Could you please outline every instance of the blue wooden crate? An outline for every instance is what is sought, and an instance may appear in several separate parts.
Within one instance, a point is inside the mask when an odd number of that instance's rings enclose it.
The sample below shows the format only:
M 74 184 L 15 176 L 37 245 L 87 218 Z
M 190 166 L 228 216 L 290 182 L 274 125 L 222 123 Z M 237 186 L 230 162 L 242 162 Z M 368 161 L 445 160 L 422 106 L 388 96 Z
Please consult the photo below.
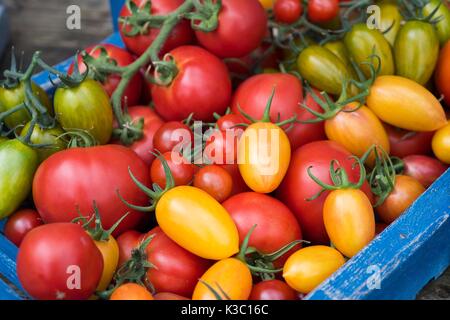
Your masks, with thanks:
M 306 297 L 309 300 L 354 299 L 366 300 L 371 299 L 414 299 L 417 293 L 431 280 L 439 276 L 450 264 L 450 169 L 437 180 L 402 216 L 379 235 L 364 249 L 349 261 L 339 270 Z M 0 299 L 8 299 L 17 300 L 27 298 L 17 278 L 15 271 L 15 264 L 17 248 L 0 233 Z M 35 75 L 34 80 L 50 93 L 52 86 L 48 79 L 48 74 L 45 72 Z M 104 42 L 123 46 L 115 24 L 115 33 L 108 37 Z M 112 13 L 115 21 L 124 0 L 111 0 Z M 66 71 L 73 58 L 56 65 L 57 69 Z M 1 231 L 5 221 L 0 221 Z

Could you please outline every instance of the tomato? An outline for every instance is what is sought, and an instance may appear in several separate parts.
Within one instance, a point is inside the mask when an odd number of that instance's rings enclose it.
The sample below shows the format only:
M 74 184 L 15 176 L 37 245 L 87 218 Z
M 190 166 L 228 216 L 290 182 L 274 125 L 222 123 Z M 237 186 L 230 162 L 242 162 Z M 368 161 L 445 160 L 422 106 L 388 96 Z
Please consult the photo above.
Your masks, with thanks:
M 147 270 L 147 278 L 154 285 L 156 292 L 169 292 L 184 296 L 191 296 L 191 295 L 198 280 L 211 264 L 210 262 L 195 255 L 187 251 L 172 241 L 158 226 L 147 233 L 145 237 L 152 235 L 155 237 L 150 242 L 146 249 L 147 257 L 147 261 L 155 266 Z
M 330 94 L 339 95 L 342 90 L 342 83 L 344 79 L 351 79 L 352 75 L 344 63 L 331 51 L 319 45 L 310 45 L 299 54 L 297 61 L 297 66 L 301 76 L 313 86 L 321 91 L 325 91 Z
M 240 134 L 239 130 L 243 130 L 241 129 L 223 130 L 213 129 L 210 134 L 206 139 L 205 148 L 203 152 L 203 159 L 211 163 L 216 164 L 232 164 L 236 163 L 238 142 Z
M 93 200 L 97 203 L 103 227 L 109 230 L 127 211 L 131 212 L 119 225 L 112 235 L 115 236 L 138 225 L 144 215 L 128 208 L 117 195 L 117 191 L 126 199 L 137 205 L 143 205 L 147 204 L 147 198 L 133 182 L 128 172 L 128 167 L 143 184 L 149 185 L 149 174 L 147 166 L 134 152 L 125 147 L 117 145 L 108 145 L 96 147 L 68 149 L 57 153 L 43 162 L 37 170 L 33 183 L 33 196 L 36 207 L 45 223 L 68 222 L 79 216 L 77 209 L 85 216 L 93 216 Z
M 375 217 L 371 202 L 367 196 L 360 189 L 343 189 L 332 191 L 327 197 L 324 204 L 323 213 L 324 225 L 334 247 L 347 257 L 352 257 L 368 244 L 375 237 Z
M 111 44 L 101 44 L 84 49 L 92 58 L 97 59 L 102 55 L 102 49 L 105 50 L 106 55 L 112 64 L 120 67 L 124 67 L 134 62 L 133 56 L 126 50 Z M 122 104 L 127 104 L 128 106 L 132 106 L 138 104 L 140 99 L 143 82 L 142 76 L 140 73 L 136 73 L 129 82 L 122 97 Z M 118 85 L 121 79 L 120 75 L 115 74 L 111 74 L 104 76 L 97 76 L 94 70 L 93 78 L 101 83 L 107 94 L 111 97 Z M 79 73 L 84 73 L 87 69 L 80 54 L 77 58 Z M 72 74 L 74 67 L 73 62 L 69 68 L 68 73 Z
M 439 54 L 439 41 L 432 24 L 422 21 L 408 21 L 400 28 L 395 42 L 394 51 L 396 70 L 397 75 L 413 80 L 421 85 L 425 85 L 431 77 L 435 68 Z
M 325 131 L 329 140 L 338 142 L 354 155 L 362 157 L 369 148 L 374 144 L 382 147 L 388 154 L 390 150 L 390 146 L 388 136 L 381 122 L 373 112 L 364 105 L 359 107 L 359 103 L 352 103 L 344 107 L 344 109 L 332 118 L 325 121 Z M 357 111 L 349 111 L 357 108 Z M 373 162 L 374 158 L 368 158 Z
M 141 242 L 145 235 L 135 230 L 129 230 L 124 232 L 117 238 L 117 242 L 119 250 L 119 256 L 118 265 L 119 267 L 125 262 L 131 258 L 132 250 L 138 248 Z
M 421 185 L 419 181 L 411 177 L 402 175 L 397 175 L 394 187 L 394 189 L 391 193 L 381 205 L 376 208 L 376 212 L 383 222 L 389 224 L 396 220 L 399 216 L 403 214 L 406 209 L 425 191 L 425 188 Z
M 195 165 L 194 165 L 180 155 L 178 159 L 174 157 L 172 152 L 167 152 L 162 155 L 165 158 L 173 176 L 176 186 L 186 185 L 190 184 L 193 179 L 195 171 Z M 153 162 L 151 166 L 150 174 L 152 183 L 157 183 L 161 188 L 165 188 L 166 184 L 166 178 L 161 160 L 157 158 Z
M 124 25 L 120 20 L 121 19 L 127 19 L 131 14 L 126 5 L 126 3 L 122 8 L 119 16 L 119 30 L 123 41 L 128 50 L 139 56 L 143 54 L 146 50 L 153 42 L 159 33 L 159 29 L 148 27 L 144 28 L 143 32 L 133 36 L 128 36 L 126 33 L 131 31 L 132 27 Z M 179 46 L 191 43 L 193 40 L 193 33 L 188 20 L 182 19 L 172 31 L 170 35 L 160 51 L 161 55 Z M 184 0 L 152 0 L 150 13 L 153 15 L 164 15 L 176 10 L 180 6 L 183 4 Z M 132 0 L 138 7 L 142 9 L 148 1 L 145 0 Z
M 228 58 L 233 57 L 238 58 L 247 55 L 257 48 L 262 42 L 267 30 L 267 15 L 258 0 L 248 0 L 244 1 L 238 0 L 222 0 L 222 6 L 218 15 L 218 28 L 210 32 L 204 32 L 199 30 L 195 31 L 198 42 L 209 51 L 219 57 L 224 58 Z
M 438 159 L 447 164 L 450 164 L 450 121 L 448 124 L 436 132 L 433 137 L 432 142 L 432 148 L 434 153 Z
M 240 114 L 237 114 L 232 113 L 222 116 L 217 120 L 216 125 L 219 130 L 225 130 L 238 128 L 237 126 L 246 122 L 245 118 Z
M 238 160 L 239 170 L 246 184 L 254 191 L 262 193 L 269 193 L 274 191 L 281 183 L 288 169 L 291 156 L 291 149 L 288 137 L 282 129 L 273 123 L 265 122 L 258 122 L 252 124 L 245 130 L 238 143 Z
M 54 107 L 57 120 L 61 125 L 64 130 L 69 131 L 72 129 L 80 129 L 88 132 L 101 144 L 107 143 L 110 139 L 113 127 L 113 117 L 112 108 L 109 101 L 109 97 L 101 85 L 101 84 L 91 79 L 86 79 L 80 85 L 73 87 L 60 87 L 56 90 L 54 98 Z
M 428 156 L 420 155 L 412 155 L 402 158 L 404 167 L 404 175 L 412 177 L 418 181 L 426 188 L 427 188 L 446 171 L 448 167 L 436 159 Z
M 96 291 L 100 292 L 106 290 L 108 286 L 111 282 L 118 265 L 119 257 L 119 248 L 116 240 L 111 236 L 106 240 L 100 240 L 98 241 L 94 240 L 95 244 L 101 253 L 103 260 L 103 269 L 101 277 Z
M 141 285 L 134 283 L 128 283 L 120 285 L 118 288 L 116 288 L 110 297 L 110 300 L 154 300 L 153 296 L 146 288 Z
M 380 28 L 381 32 L 382 30 L 383 35 L 392 47 L 394 46 L 395 40 L 400 29 L 401 23 L 404 20 L 398 7 L 395 3 L 388 0 L 389 1 L 384 1 L 378 4 L 380 11 L 380 22 L 379 20 Z
M 308 20 L 314 23 L 321 23 L 328 22 L 334 19 L 338 15 L 339 11 L 339 0 L 309 0 L 308 3 Z
M 265 9 L 271 9 L 273 7 L 274 1 L 275 0 L 259 0 L 259 1 Z
M 343 41 L 341 40 L 335 40 L 333 41 L 326 42 L 326 43 L 322 46 L 332 52 L 334 54 L 344 63 L 352 77 L 356 79 L 357 77 L 350 59 L 350 55 Z
M 37 124 L 36 124 L 31 135 L 30 140 L 31 143 L 37 145 L 47 145 L 44 147 L 34 148 L 37 153 L 39 162 L 40 163 L 56 152 L 63 150 L 67 147 L 67 143 L 60 137 L 64 132 L 59 126 L 49 129 L 42 128 Z M 21 132 L 20 136 L 25 137 L 29 131 L 31 123 L 29 121 L 24 127 Z
M 155 133 L 153 139 L 153 143 L 154 149 L 162 153 L 173 151 L 175 147 L 180 145 L 180 143 L 183 143 L 187 140 L 194 141 L 193 131 L 186 125 L 181 122 L 177 121 L 170 121 L 163 124 Z
M 203 190 L 209 194 L 215 199 L 219 202 L 225 201 L 230 195 L 232 191 L 233 185 L 233 181 L 231 176 L 227 170 L 217 165 L 210 165 L 202 168 L 196 173 L 193 182 L 193 186 Z
M 0 113 L 10 110 L 19 105 L 25 101 L 25 84 L 21 82 L 19 85 L 13 88 L 9 89 L 0 86 Z M 22 109 L 8 116 L 4 120 L 4 122 L 8 128 L 13 129 L 20 125 L 24 125 L 32 119 L 29 113 L 26 109 Z M 50 101 L 46 93 L 41 87 L 34 83 L 32 83 L 32 90 L 35 96 L 37 96 L 41 104 L 47 109 L 50 114 L 53 114 L 53 112 Z
M 276 0 L 274 5 L 274 9 L 275 19 L 279 22 L 290 24 L 298 20 L 302 14 L 303 10 L 303 6 L 301 0 Z
M 409 79 L 397 76 L 378 76 L 370 90 L 370 93 L 366 101 L 367 106 L 382 120 L 387 123 L 407 130 L 416 131 L 433 131 L 443 127 L 446 123 L 446 117 L 443 108 L 438 100 L 424 87 Z
M 373 58 L 371 60 L 374 64 L 376 70 L 380 66 L 380 70 L 379 75 L 390 75 L 394 74 L 394 61 L 392 51 L 388 41 L 384 38 L 382 33 L 378 30 L 369 28 L 365 23 L 359 23 L 352 26 L 351 30 L 347 32 L 344 38 L 344 42 L 352 58 L 360 67 L 364 74 L 368 77 L 370 76 L 370 68 L 366 65 L 362 65 L 360 64 L 368 60 L 371 55 L 376 54 L 380 59 L 381 66 L 378 60 Z
M 274 252 L 294 241 L 303 239 L 300 227 L 293 213 L 280 201 L 267 195 L 254 192 L 247 192 L 233 196 L 223 203 L 224 208 L 228 211 L 237 227 L 241 244 L 254 225 L 256 226 L 249 239 L 249 246 L 255 248 L 261 252 L 266 254 Z M 276 261 L 276 265 L 282 265 L 284 262 L 293 251 L 292 250 Z M 295 246 L 294 251 L 300 247 L 301 246 Z
M 298 300 L 297 297 L 296 292 L 292 289 L 284 282 L 280 280 L 268 280 L 260 282 L 254 285 L 250 295 L 249 300 Z
M 237 163 L 233 163 L 235 164 L 225 164 L 220 166 L 223 168 L 231 175 L 233 183 L 232 184 L 232 190 L 230 196 L 240 193 L 248 191 L 250 191 L 250 189 L 246 184 L 241 175 L 239 171 L 239 168 Z
M 450 106 L 450 76 L 448 70 L 450 70 L 450 41 L 448 41 L 442 49 L 440 54 L 436 68 L 435 74 L 435 78 L 434 78 L 436 86 L 438 90 L 443 96 L 445 102 L 447 106 Z
M 438 5 L 440 7 L 436 12 L 433 17 L 435 19 L 439 18 L 439 20 L 434 26 L 441 45 L 445 45 L 445 44 L 450 38 L 450 10 L 448 6 L 448 1 L 446 7 L 445 1 L 437 0 L 430 0 L 422 9 L 424 16 L 428 16 L 435 10 Z
M 377 235 L 384 231 L 388 226 L 388 224 L 383 223 L 379 222 L 377 223 L 376 224 L 375 229 L 376 229 L 375 231 L 376 235 Z
M 247 300 L 251 292 L 252 286 L 252 277 L 250 271 L 246 265 L 238 259 L 233 258 L 229 258 L 218 261 L 207 270 L 202 276 L 196 286 L 193 293 L 192 300 L 215 300 L 217 299 L 213 293 L 205 284 L 205 283 L 209 285 L 225 300 L 227 295 L 230 300 Z
M 290 287 L 301 293 L 308 294 L 327 278 L 341 267 L 345 262 L 344 257 L 335 249 L 325 246 L 311 246 L 299 250 L 289 257 L 284 266 L 283 273 L 284 278 Z
M 239 239 L 239 235 L 236 227 L 227 211 L 216 200 L 203 190 L 189 186 L 180 186 L 167 191 L 161 198 L 156 207 L 156 218 L 159 225 L 164 232 L 175 242 L 182 247 L 200 257 L 208 259 L 217 260 L 227 258 L 238 252 Z
M 43 224 L 42 220 L 36 210 L 30 209 L 23 209 L 17 211 L 9 217 L 4 227 L 4 233 L 7 239 L 9 240 L 17 246 L 20 246 L 21 243 L 26 234 L 33 229 Z
M 14 139 L 0 143 L 0 219 L 8 216 L 14 212 L 26 198 L 30 192 L 34 174 L 38 165 L 38 157 L 35 151 L 18 140 Z
M 231 96 L 231 83 L 226 65 L 214 55 L 201 48 L 193 46 L 182 46 L 171 51 L 170 54 L 173 58 L 178 69 L 178 72 L 171 84 L 167 86 L 151 85 L 151 93 L 155 109 L 166 121 L 173 120 L 184 120 L 193 112 L 195 120 L 210 121 L 213 119 L 213 113 L 223 114 L 228 106 Z
M 77 300 L 89 298 L 94 292 L 101 277 L 103 266 L 103 260 L 101 254 L 90 237 L 81 226 L 71 223 L 55 223 L 37 227 L 29 232 L 24 238 L 17 255 L 17 274 L 22 285 L 29 295 L 36 299 L 53 300 L 59 299 Z
M 0 135 L 0 143 L 10 140 L 8 138 L 2 137 Z
M 359 181 L 360 174 L 358 169 L 353 167 L 354 161 L 350 159 L 351 153 L 346 150 L 343 146 L 336 142 L 330 141 L 316 141 L 301 147 L 293 153 L 290 165 L 285 178 L 277 192 L 277 197 L 285 204 L 289 207 L 296 216 L 302 229 L 304 239 L 310 241 L 323 244 L 330 242 L 326 232 L 323 220 L 323 205 L 329 192 L 325 192 L 315 200 L 309 201 L 307 199 L 311 198 L 321 190 L 320 186 L 312 180 L 308 174 L 307 169 L 312 165 L 311 172 L 318 178 L 325 183 L 332 183 L 329 173 L 331 160 L 337 160 L 347 173 L 351 182 L 355 183 Z M 369 186 L 365 183 L 362 189 L 371 200 L 371 192 Z
M 387 124 L 383 124 L 388 135 L 391 149 L 391 155 L 401 158 L 405 157 L 409 155 L 418 154 L 427 154 L 431 153 L 431 142 L 434 132 L 413 132 L 394 127 Z
M 187 298 L 176 294 L 170 293 L 162 292 L 154 295 L 154 299 L 157 300 L 190 300 Z

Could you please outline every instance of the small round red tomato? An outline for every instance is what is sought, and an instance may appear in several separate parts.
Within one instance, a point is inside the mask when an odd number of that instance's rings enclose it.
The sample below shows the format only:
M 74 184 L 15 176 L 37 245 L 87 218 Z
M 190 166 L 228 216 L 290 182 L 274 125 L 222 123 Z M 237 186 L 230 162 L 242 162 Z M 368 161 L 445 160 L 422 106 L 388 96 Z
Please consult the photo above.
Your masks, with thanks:
M 20 281 L 25 290 L 35 299 L 55 300 L 60 299 L 87 299 L 94 293 L 101 277 L 103 269 L 103 256 L 91 238 L 80 225 L 69 223 L 54 223 L 40 226 L 30 231 L 23 240 L 17 256 L 17 273 Z
M 339 0 L 309 0 L 308 3 L 308 18 L 310 22 L 317 23 L 321 23 L 328 22 L 334 19 L 338 15 L 339 11 Z
M 428 187 L 447 170 L 448 167 L 438 160 L 434 158 L 428 156 L 420 155 L 411 155 L 402 159 L 404 164 L 404 175 L 406 175 L 414 178 L 422 184 L 426 188 Z
M 232 187 L 233 183 L 231 175 L 226 170 L 221 167 L 217 165 L 210 165 L 202 168 L 196 173 L 193 182 L 193 186 L 202 189 L 208 193 L 219 202 L 225 201 L 230 195 L 232 191 Z
M 217 120 L 216 125 L 219 130 L 224 130 L 240 128 L 240 124 L 246 123 L 246 120 L 239 114 L 235 114 L 231 113 L 221 117 Z
M 144 31 L 134 36 L 128 36 L 126 33 L 131 31 L 131 26 L 124 25 L 124 24 L 121 20 L 126 19 L 132 14 L 125 3 L 121 10 L 119 18 L 119 28 L 122 39 L 129 50 L 138 56 L 142 55 L 153 42 L 160 32 L 157 28 L 146 27 Z M 193 33 L 188 20 L 182 19 L 171 33 L 160 52 L 162 54 L 163 54 L 179 46 L 191 43 L 193 40 Z M 151 0 L 151 15 L 162 15 L 167 14 L 177 9 L 185 1 L 181 0 Z M 132 0 L 139 8 L 143 8 L 147 2 L 147 0 Z
M 139 246 L 144 236 L 143 234 L 137 231 L 133 230 L 128 230 L 120 235 L 116 240 L 118 245 L 119 251 L 119 255 L 118 268 L 125 262 L 131 258 L 132 254 L 132 250 L 137 249 Z
M 258 47 L 261 43 L 267 31 L 267 16 L 265 11 L 258 0 L 222 0 L 222 6 L 218 16 L 218 24 L 217 28 L 211 32 L 204 32 L 199 30 L 195 32 L 198 42 L 209 51 L 222 58 L 228 58 L 232 57 L 237 58 L 247 55 Z
M 433 136 L 433 132 L 414 132 L 408 131 L 398 128 L 392 126 L 387 124 L 383 124 L 387 132 L 391 148 L 390 154 L 397 157 L 401 158 L 405 157 L 409 155 L 426 154 L 431 154 L 431 143 Z
M 132 143 L 128 148 L 132 149 L 147 165 L 150 165 L 155 157 L 153 153 L 155 149 L 153 141 L 154 137 L 158 129 L 162 126 L 164 122 L 162 120 L 152 109 L 147 106 L 136 106 L 128 108 L 128 113 L 133 121 L 139 121 L 139 119 L 144 119 L 143 133 L 143 137 L 140 139 Z M 117 123 L 115 123 L 113 127 L 117 127 Z M 117 140 L 115 143 L 119 143 Z
M 125 283 L 116 288 L 110 296 L 110 300 L 154 300 L 153 296 L 148 290 L 148 289 L 141 285 L 134 283 Z
M 195 120 L 209 121 L 213 120 L 213 113 L 223 114 L 228 106 L 231 98 L 231 82 L 226 65 L 214 55 L 207 51 L 199 47 L 193 46 L 182 46 L 171 51 L 170 54 L 178 69 L 178 72 L 171 84 L 167 86 L 151 85 L 151 94 L 155 106 L 155 110 L 167 121 L 176 120 L 180 121 L 187 118 L 192 113 Z
M 92 57 L 97 59 L 101 54 L 104 49 L 107 56 L 111 59 L 111 63 L 113 63 L 120 67 L 124 67 L 134 62 L 133 56 L 126 50 L 111 44 L 100 44 L 102 45 L 92 46 L 84 50 Z M 130 106 L 138 104 L 140 99 L 143 82 L 142 81 L 142 76 L 140 73 L 136 73 L 131 79 L 127 87 L 124 92 L 122 99 L 122 103 L 126 103 Z M 102 83 L 103 87 L 110 97 L 111 97 L 118 85 L 121 79 L 120 75 L 114 74 L 110 74 L 103 79 L 95 77 L 94 73 L 94 78 Z M 77 58 L 79 72 L 82 73 L 86 72 L 86 67 L 80 54 Z M 68 71 L 69 75 L 73 73 L 74 64 L 72 63 Z
M 156 132 L 153 138 L 153 143 L 154 149 L 162 153 L 173 151 L 175 147 L 181 146 L 180 143 L 184 146 L 185 142 L 190 146 L 194 140 L 193 132 L 188 126 L 179 121 L 170 121 L 163 124 Z
M 168 165 L 173 176 L 174 180 L 176 186 L 186 185 L 190 184 L 193 179 L 195 172 L 195 165 L 191 163 L 179 154 L 174 152 L 167 152 L 162 155 L 167 162 Z M 166 176 L 164 172 L 164 168 L 162 163 L 160 159 L 156 158 L 152 163 L 150 172 L 151 178 L 152 183 L 157 183 L 161 188 L 165 188 L 166 184 Z
M 17 246 L 20 246 L 21 243 L 26 234 L 33 229 L 43 224 L 43 223 L 37 211 L 32 209 L 22 209 L 9 216 L 4 228 L 4 233 L 7 239 L 9 240 Z
M 217 164 L 232 164 L 236 163 L 237 157 L 237 149 L 239 137 L 239 133 L 236 129 L 230 130 L 220 130 L 214 129 L 206 140 L 205 148 L 203 154 L 203 158 L 212 163 Z
M 296 240 L 302 240 L 302 235 L 300 227 L 293 213 L 280 201 L 267 195 L 254 192 L 246 192 L 234 196 L 225 201 L 223 205 L 228 212 L 238 228 L 240 243 L 244 240 L 251 228 L 255 225 L 257 226 L 252 233 L 249 242 L 249 246 L 257 249 L 263 253 L 271 253 Z M 295 248 L 276 261 L 276 265 L 282 265 L 292 252 L 299 249 L 300 245 Z
M 441 50 L 438 62 L 436 67 L 435 78 L 435 82 L 439 92 L 443 95 L 446 105 L 450 107 L 450 75 L 448 71 L 450 68 L 450 40 L 445 45 Z
M 260 282 L 254 285 L 250 295 L 249 300 L 298 300 L 296 292 L 291 288 L 284 282 L 280 280 L 268 280 Z
M 303 8 L 301 0 L 276 0 L 273 8 L 275 16 L 275 19 L 279 22 L 290 24 L 298 20 L 302 14 Z

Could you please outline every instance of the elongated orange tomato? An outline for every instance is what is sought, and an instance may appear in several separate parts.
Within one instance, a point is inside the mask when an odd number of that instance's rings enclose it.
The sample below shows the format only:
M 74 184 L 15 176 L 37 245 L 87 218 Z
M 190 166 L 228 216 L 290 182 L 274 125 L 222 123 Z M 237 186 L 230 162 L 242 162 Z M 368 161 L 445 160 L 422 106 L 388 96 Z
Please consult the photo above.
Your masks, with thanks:
M 380 146 L 388 153 L 390 152 L 390 145 L 388 136 L 381 122 L 375 114 L 367 107 L 363 105 L 355 111 L 348 112 L 358 107 L 358 103 L 351 103 L 334 117 L 325 121 L 325 131 L 329 140 L 336 141 L 342 145 L 353 154 L 360 157 L 374 144 Z
M 112 279 L 117 268 L 118 263 L 119 259 L 119 248 L 117 243 L 115 239 L 111 236 L 109 236 L 108 240 L 104 241 L 94 241 L 97 247 L 100 251 L 102 255 L 104 264 L 103 265 L 103 272 L 99 283 L 97 287 L 97 291 L 102 291 L 106 290 Z
M 110 298 L 110 300 L 154 300 L 152 295 L 147 289 L 142 286 L 135 283 L 127 283 L 122 285 L 115 289 Z
M 450 121 L 448 124 L 436 132 L 433 137 L 432 142 L 432 148 L 434 153 L 438 159 L 447 164 L 450 164 Z
M 217 262 L 206 271 L 194 289 L 192 300 L 215 300 L 219 298 L 215 296 L 213 291 L 220 295 L 223 300 L 229 299 L 234 300 L 247 300 L 251 292 L 252 286 L 252 276 L 247 266 L 239 260 L 235 258 L 229 258 Z M 209 289 L 207 285 L 211 286 L 213 290 Z
M 397 76 L 379 76 L 371 87 L 369 95 L 366 102 L 368 107 L 383 121 L 403 129 L 414 131 L 434 131 L 439 129 L 446 124 L 446 117 L 443 107 L 433 94 L 424 87 L 409 79 Z
M 258 122 L 252 124 L 245 130 L 240 139 L 238 145 L 238 160 L 239 170 L 246 184 L 254 191 L 262 193 L 269 193 L 275 190 L 279 186 L 285 175 L 289 166 L 291 153 L 291 149 L 288 137 L 281 128 L 274 124 L 269 122 Z
M 330 247 L 319 245 L 317 246 L 311 246 L 299 250 L 290 256 L 286 262 L 283 269 L 283 276 L 290 287 L 301 293 L 307 294 L 315 288 L 322 282 L 337 270 L 345 263 L 345 259 L 339 251 Z
M 239 251 L 239 235 L 236 226 L 227 211 L 222 205 L 206 192 L 200 189 L 189 186 L 180 186 L 169 190 L 160 199 L 156 207 L 156 218 L 159 225 L 164 232 L 174 241 L 180 246 L 196 255 L 206 259 L 219 260 L 230 257 Z
M 363 191 L 357 189 L 343 189 L 332 191 L 327 197 L 324 204 L 323 213 L 324 224 L 331 241 L 338 251 L 348 257 L 352 257 L 368 244 L 375 237 L 375 215 L 370 201 Z

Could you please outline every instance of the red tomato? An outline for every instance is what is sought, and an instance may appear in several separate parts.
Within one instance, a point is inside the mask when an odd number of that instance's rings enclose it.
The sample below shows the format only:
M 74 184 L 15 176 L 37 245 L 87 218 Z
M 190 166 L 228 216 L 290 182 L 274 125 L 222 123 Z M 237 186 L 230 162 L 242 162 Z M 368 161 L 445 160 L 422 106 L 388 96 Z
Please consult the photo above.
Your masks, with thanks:
M 218 129 L 212 131 L 212 134 L 207 138 L 203 156 L 210 161 L 215 164 L 232 164 L 236 163 L 237 157 L 237 148 L 239 137 L 238 131 L 234 130 L 216 130 Z
M 240 114 L 236 114 L 230 113 L 219 118 L 216 123 L 218 129 L 221 130 L 226 130 L 230 129 L 232 130 L 238 128 L 244 128 L 237 125 L 241 124 L 246 123 L 246 120 Z
M 359 181 L 360 173 L 358 168 L 353 168 L 354 160 L 350 158 L 351 154 L 342 146 L 336 142 L 330 141 L 316 141 L 300 147 L 292 156 L 289 169 L 278 191 L 278 198 L 289 207 L 297 217 L 302 229 L 304 239 L 317 243 L 324 244 L 329 243 L 329 239 L 325 229 L 322 212 L 324 203 L 329 191 L 325 192 L 319 197 L 310 201 L 306 200 L 317 194 L 322 189 L 317 183 L 312 180 L 308 174 L 307 169 L 312 166 L 311 172 L 319 179 L 325 183 L 331 184 L 332 182 L 329 174 L 330 164 L 331 160 L 337 160 L 341 166 L 345 169 L 351 182 L 355 183 Z M 373 197 L 367 183 L 364 183 L 362 189 L 372 202 Z
M 310 22 L 317 23 L 321 23 L 328 22 L 334 19 L 338 15 L 339 11 L 339 0 L 309 0 L 308 3 L 308 18 Z
M 275 19 L 279 22 L 290 24 L 298 20 L 303 12 L 303 6 L 301 0 L 276 0 L 273 8 L 275 16 Z
M 128 230 L 123 233 L 117 238 L 117 242 L 119 250 L 119 255 L 118 268 L 125 262 L 131 258 L 132 250 L 138 248 L 144 236 L 143 234 L 134 230 Z
M 4 227 L 4 233 L 7 239 L 9 240 L 17 246 L 20 246 L 21 243 L 26 234 L 33 229 L 43 224 L 43 223 L 37 211 L 32 209 L 23 209 L 17 211 L 9 217 Z
M 111 44 L 103 44 L 96 46 L 92 46 L 84 50 L 90 55 L 95 58 L 99 58 L 101 51 L 100 46 L 105 49 L 109 58 L 117 64 L 117 66 L 123 67 L 135 62 L 133 56 L 126 50 Z M 122 103 L 125 104 L 125 96 L 127 105 L 135 105 L 139 103 L 143 82 L 141 73 L 136 73 L 130 81 L 124 92 L 122 99 Z M 103 87 L 110 97 L 111 97 L 118 85 L 121 79 L 120 75 L 114 74 L 109 74 L 104 81 L 101 81 Z M 77 58 L 80 73 L 84 73 L 86 71 L 86 67 L 80 54 Z M 67 73 L 72 74 L 74 66 L 72 62 Z
M 250 237 L 249 246 L 257 249 L 263 253 L 271 253 L 296 240 L 302 240 L 302 235 L 300 227 L 293 213 L 280 201 L 267 195 L 254 192 L 246 192 L 234 196 L 225 201 L 223 205 L 230 215 L 238 228 L 240 243 L 244 240 L 250 230 L 255 224 L 257 225 Z M 300 246 L 296 246 L 295 248 L 276 261 L 276 265 L 281 266 L 291 253 L 300 248 Z
M 148 279 L 154 286 L 157 292 L 168 292 L 184 296 L 191 296 L 195 286 L 199 279 L 211 264 L 209 261 L 199 257 L 189 252 L 172 241 L 158 226 L 147 233 L 145 237 L 155 235 L 149 244 L 146 250 L 147 256 L 147 260 L 155 266 L 155 268 L 150 268 L 147 272 Z
M 219 202 L 222 202 L 227 199 L 230 195 L 232 191 L 232 187 L 233 183 L 231 175 L 229 174 L 227 170 L 217 165 L 210 165 L 202 168 L 196 173 L 193 182 L 193 186 L 201 189 L 205 191 L 209 194 Z
M 383 124 L 386 130 L 390 142 L 391 150 L 390 154 L 397 157 L 401 158 L 405 157 L 409 155 L 426 154 L 431 154 L 431 141 L 433 137 L 434 132 L 414 132 L 408 131 L 385 124 Z
M 184 120 L 193 112 L 195 120 L 210 121 L 213 119 L 213 113 L 223 114 L 228 106 L 231 95 L 231 82 L 226 65 L 214 55 L 201 48 L 193 46 L 183 46 L 175 49 L 170 52 L 178 68 L 178 73 L 170 85 L 166 86 L 151 85 L 151 92 L 156 111 L 166 120 Z
M 133 121 L 137 121 L 142 118 L 144 119 L 143 136 L 141 139 L 134 142 L 127 148 L 129 148 L 136 152 L 139 157 L 148 165 L 150 165 L 155 157 L 152 152 L 156 149 L 153 142 L 154 137 L 158 129 L 163 125 L 163 121 L 150 107 L 146 106 L 136 106 L 128 108 L 128 112 L 130 116 Z M 114 127 L 117 127 L 117 123 L 114 123 Z M 119 141 L 115 141 L 113 142 L 119 144 Z
M 258 283 L 254 285 L 250 295 L 249 300 L 298 300 L 296 292 L 291 288 L 284 282 L 280 280 L 267 280 Z
M 428 156 L 420 155 L 411 155 L 402 159 L 404 163 L 404 174 L 414 178 L 422 184 L 426 188 L 428 187 L 447 170 L 448 167 L 436 159 Z
M 217 29 L 211 32 L 196 31 L 195 33 L 199 43 L 209 51 L 222 58 L 228 58 L 233 57 L 238 58 L 247 55 L 258 47 L 261 43 L 267 31 L 267 16 L 265 11 L 258 0 L 222 0 L 222 7 L 218 17 L 219 20 Z
M 145 216 L 143 213 L 132 210 L 122 202 L 117 195 L 117 191 L 130 203 L 140 206 L 148 205 L 148 197 L 138 188 L 129 176 L 128 167 L 132 171 L 136 178 L 144 184 L 148 186 L 150 182 L 150 177 L 148 168 L 135 152 L 125 147 L 117 145 L 105 145 L 94 147 L 69 149 L 56 153 L 41 164 L 35 175 L 33 183 L 33 197 L 37 209 L 45 223 L 68 222 L 79 216 L 78 210 L 84 215 L 90 217 L 94 214 L 93 201 L 96 201 L 104 229 L 110 229 L 126 212 L 131 212 L 119 225 L 112 235 L 116 236 L 127 230 L 135 228 Z
M 191 145 L 194 140 L 194 136 L 192 130 L 186 125 L 181 122 L 177 121 L 170 121 L 163 124 L 156 132 L 153 138 L 153 144 L 155 149 L 162 153 L 173 151 L 174 147 L 175 147 L 181 143 L 184 143 L 189 138 L 191 142 Z
M 435 76 L 435 80 L 436 86 L 441 94 L 444 96 L 444 100 L 447 106 L 450 106 L 450 75 L 448 71 L 450 68 L 450 40 L 445 45 L 441 50 L 438 62 L 436 68 Z
M 228 171 L 232 178 L 232 190 L 230 196 L 248 191 L 251 191 L 243 179 L 240 173 L 238 165 L 235 163 L 233 164 L 227 164 L 221 165 L 221 167 Z
M 189 162 L 180 155 L 179 157 L 175 158 L 174 153 L 170 152 L 167 152 L 163 154 L 164 159 L 165 158 L 173 176 L 176 186 L 186 185 L 190 184 L 193 179 L 195 172 L 195 165 Z M 157 183 L 161 188 L 165 188 L 166 184 L 166 176 L 164 172 L 164 168 L 161 161 L 157 157 L 153 162 L 151 166 L 151 179 L 152 183 Z
M 119 22 L 119 28 L 122 39 L 129 50 L 139 56 L 145 52 L 147 48 L 151 45 L 159 33 L 159 29 L 149 28 L 148 31 L 143 34 L 139 34 L 135 36 L 129 36 L 125 35 L 124 31 L 131 31 L 131 26 L 125 26 Z M 193 33 L 188 20 L 183 19 L 173 30 L 164 45 L 161 51 L 160 50 L 161 55 L 179 46 L 191 43 L 193 40 Z M 151 13 L 154 15 L 162 15 L 167 14 L 177 9 L 185 1 L 181 0 L 151 0 Z M 125 3 L 121 10 L 119 18 L 124 18 L 130 16 L 131 14 Z M 136 5 L 141 8 L 147 3 L 147 0 L 132 0 Z
M 17 256 L 17 273 L 20 281 L 25 290 L 35 299 L 53 300 L 58 299 L 87 299 L 93 294 L 101 277 L 103 269 L 103 257 L 94 242 L 81 226 L 71 223 L 55 223 L 37 227 L 29 232 L 23 241 Z

